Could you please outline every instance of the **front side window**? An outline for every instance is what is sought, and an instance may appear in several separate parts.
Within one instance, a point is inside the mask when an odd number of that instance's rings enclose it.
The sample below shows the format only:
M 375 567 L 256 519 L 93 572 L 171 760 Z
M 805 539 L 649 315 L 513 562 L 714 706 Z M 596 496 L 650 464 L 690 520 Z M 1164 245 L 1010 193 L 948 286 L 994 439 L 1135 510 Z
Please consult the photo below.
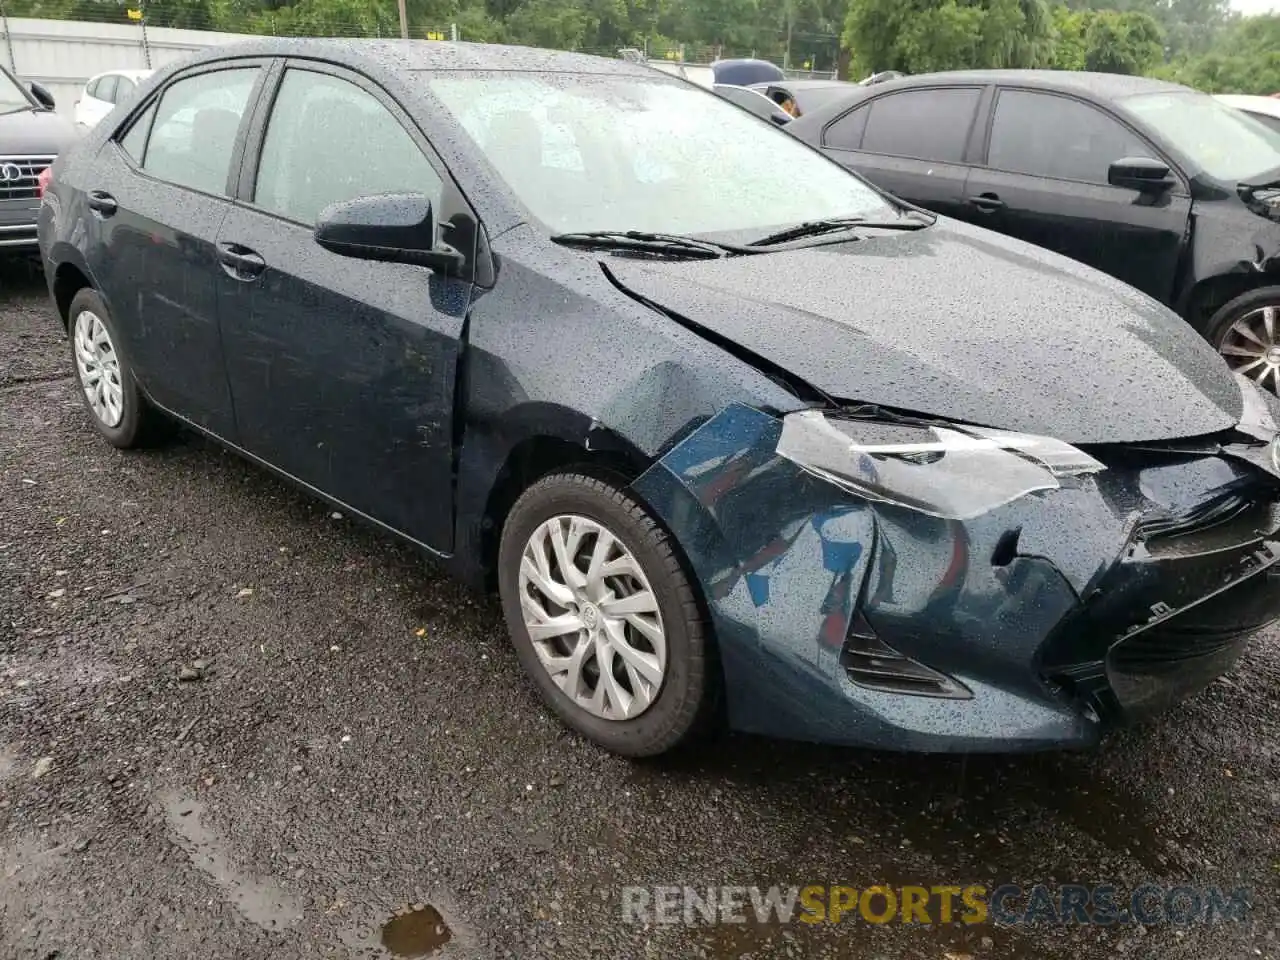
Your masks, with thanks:
M 847 216 L 895 220 L 898 211 L 857 177 L 777 127 L 764 123 L 709 91 L 656 78 L 506 72 L 497 74 L 427 75 L 425 81 L 521 203 L 550 231 L 635 230 L 681 233 L 757 232 L 808 220 Z
M 908 91 L 881 96 L 872 102 L 862 138 L 861 149 L 866 152 L 935 162 L 958 163 L 962 160 L 980 95 L 978 88 L 947 88 Z
M 286 72 L 273 106 L 258 168 L 253 202 L 262 208 L 307 225 L 314 224 L 321 210 L 330 204 L 369 195 L 396 193 L 426 194 L 438 208 L 443 183 L 415 142 L 393 114 L 374 96 L 347 80 L 316 72 L 292 69 Z
M 142 168 L 154 176 L 182 186 L 217 195 L 225 194 L 236 136 L 259 70 L 253 67 L 221 70 L 200 74 L 180 80 L 170 86 L 161 96 L 146 147 Z
M 1113 162 L 1127 158 L 1157 156 L 1152 148 L 1117 120 L 1088 104 L 1065 97 L 1018 90 L 1003 90 L 999 94 L 992 124 L 988 165 L 1000 171 L 1095 184 L 1108 184 L 1108 169 Z
M 1265 173 L 1275 174 L 1280 166 L 1280 134 L 1255 118 L 1225 105 L 1208 95 L 1190 91 L 1174 91 L 1132 96 L 1122 100 L 1123 106 L 1186 155 L 1212 177 L 1232 184 L 1248 181 Z

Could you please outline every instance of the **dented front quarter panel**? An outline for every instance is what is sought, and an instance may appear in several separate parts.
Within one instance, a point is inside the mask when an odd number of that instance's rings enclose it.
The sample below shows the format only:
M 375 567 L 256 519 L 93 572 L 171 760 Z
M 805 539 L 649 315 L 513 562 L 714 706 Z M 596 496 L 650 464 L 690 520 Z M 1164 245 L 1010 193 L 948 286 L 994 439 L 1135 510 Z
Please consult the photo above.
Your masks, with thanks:
M 528 441 L 552 439 L 602 456 L 632 476 L 645 470 L 672 444 L 735 400 L 780 413 L 800 408 L 802 402 L 761 373 L 659 313 L 635 302 L 608 282 L 595 258 L 549 245 L 528 227 L 521 227 L 491 240 L 500 282 L 477 297 L 470 310 L 465 367 L 459 379 L 461 421 L 457 436 L 457 497 L 454 572 L 471 583 L 484 582 L 482 541 L 495 523 L 486 506 L 518 446 Z

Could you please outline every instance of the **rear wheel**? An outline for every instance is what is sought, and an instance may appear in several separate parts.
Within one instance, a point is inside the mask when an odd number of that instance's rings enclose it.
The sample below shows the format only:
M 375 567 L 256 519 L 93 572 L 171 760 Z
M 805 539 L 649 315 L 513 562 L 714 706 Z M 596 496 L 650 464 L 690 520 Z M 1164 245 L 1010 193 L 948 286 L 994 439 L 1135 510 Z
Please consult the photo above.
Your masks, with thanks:
M 554 474 L 532 485 L 514 505 L 503 530 L 499 554 L 499 587 L 507 623 L 520 660 L 544 699 L 567 725 L 614 752 L 631 756 L 658 755 L 693 735 L 712 700 L 708 644 L 696 592 L 682 568 L 674 543 L 640 504 L 615 485 L 583 474 Z
M 134 380 L 131 366 L 111 317 L 99 295 L 92 289 L 86 288 L 79 291 L 73 299 L 68 312 L 68 329 L 73 367 L 84 403 L 94 427 L 109 443 L 119 448 L 141 446 L 157 434 L 159 415 L 146 404 Z
M 1233 370 L 1246 376 L 1273 392 L 1280 393 L 1280 287 L 1266 287 L 1251 291 L 1228 302 L 1213 315 L 1207 327 L 1209 338 Z

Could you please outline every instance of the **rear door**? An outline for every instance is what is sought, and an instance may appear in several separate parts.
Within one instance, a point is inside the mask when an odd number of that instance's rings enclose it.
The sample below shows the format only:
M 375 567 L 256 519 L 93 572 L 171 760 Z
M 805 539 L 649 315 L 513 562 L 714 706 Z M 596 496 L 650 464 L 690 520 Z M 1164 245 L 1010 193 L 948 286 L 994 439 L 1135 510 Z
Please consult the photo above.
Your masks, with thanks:
M 1110 163 L 1130 156 L 1167 160 L 1143 135 L 1095 104 L 1061 94 L 1004 87 L 998 91 L 990 124 L 985 166 L 974 167 L 968 182 L 968 201 L 980 217 L 974 222 L 1057 252 L 1110 273 L 1166 303 L 1171 299 L 1176 269 L 1188 227 L 1191 204 L 1188 188 L 1181 181 L 1171 190 L 1155 197 L 1107 183 Z
M 369 195 L 410 192 L 428 195 L 445 240 L 472 257 L 476 218 L 414 122 L 382 89 L 360 74 L 313 62 L 296 62 L 285 68 L 264 123 L 256 123 L 240 189 L 242 201 L 224 221 L 216 241 L 234 290 L 219 306 L 242 445 L 255 455 L 330 496 L 442 552 L 452 548 L 453 405 L 461 335 L 472 292 L 470 277 L 447 277 L 418 265 L 351 259 L 317 245 L 312 231 L 320 211 L 330 204 Z
M 241 137 L 264 72 L 265 61 L 221 61 L 177 76 L 111 138 L 79 176 L 77 186 L 85 195 L 91 233 L 85 254 L 126 343 L 141 382 L 156 402 L 224 438 L 235 438 L 235 422 L 225 373 L 216 299 L 225 277 L 217 262 L 214 241 L 230 206 L 230 186 L 238 177 Z
M 885 190 L 908 201 L 943 214 L 967 217 L 965 190 L 969 171 L 965 161 L 984 87 L 973 85 L 907 89 L 884 94 L 863 102 L 825 126 L 821 143 L 828 155 Z

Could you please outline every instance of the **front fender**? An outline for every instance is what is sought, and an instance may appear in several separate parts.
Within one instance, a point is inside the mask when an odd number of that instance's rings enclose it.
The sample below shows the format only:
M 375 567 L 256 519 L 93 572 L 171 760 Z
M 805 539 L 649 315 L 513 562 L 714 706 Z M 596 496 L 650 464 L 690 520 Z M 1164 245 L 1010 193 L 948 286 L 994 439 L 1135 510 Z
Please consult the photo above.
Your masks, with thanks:
M 1195 316 L 1197 307 L 1207 301 L 1219 304 L 1257 287 L 1280 283 L 1280 223 L 1254 213 L 1233 198 L 1212 203 L 1197 203 L 1194 217 L 1191 248 L 1174 307 L 1178 313 L 1194 323 L 1207 321 L 1212 310 L 1202 316 Z

